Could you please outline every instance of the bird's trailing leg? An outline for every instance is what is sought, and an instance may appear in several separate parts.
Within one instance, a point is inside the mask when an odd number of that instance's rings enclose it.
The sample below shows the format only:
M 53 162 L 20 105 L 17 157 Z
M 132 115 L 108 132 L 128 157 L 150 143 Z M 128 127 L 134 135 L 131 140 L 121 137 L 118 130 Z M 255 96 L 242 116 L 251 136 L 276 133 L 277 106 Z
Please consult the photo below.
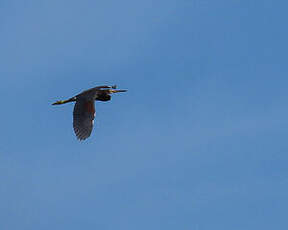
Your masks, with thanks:
M 70 102 L 76 101 L 76 99 L 77 98 L 73 97 L 67 100 L 61 100 L 57 101 L 51 105 L 59 105 L 64 104 Z

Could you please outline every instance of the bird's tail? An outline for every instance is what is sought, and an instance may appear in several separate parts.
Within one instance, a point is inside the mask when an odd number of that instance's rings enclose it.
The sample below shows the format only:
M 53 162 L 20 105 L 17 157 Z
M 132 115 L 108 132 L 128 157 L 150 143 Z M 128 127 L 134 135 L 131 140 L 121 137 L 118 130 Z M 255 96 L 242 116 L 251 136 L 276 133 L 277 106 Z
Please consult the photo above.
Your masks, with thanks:
M 59 105 L 74 101 L 76 100 L 74 96 L 73 98 L 71 98 L 67 100 L 61 100 L 57 101 L 51 105 Z

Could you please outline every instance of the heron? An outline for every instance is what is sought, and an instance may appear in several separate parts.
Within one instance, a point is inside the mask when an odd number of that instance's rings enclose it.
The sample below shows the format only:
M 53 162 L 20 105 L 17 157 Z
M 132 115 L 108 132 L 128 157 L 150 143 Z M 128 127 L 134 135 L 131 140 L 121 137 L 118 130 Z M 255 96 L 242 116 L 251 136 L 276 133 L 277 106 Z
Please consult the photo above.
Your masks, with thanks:
M 76 102 L 74 106 L 73 115 L 73 127 L 76 137 L 80 140 L 84 140 L 90 136 L 92 131 L 94 122 L 95 114 L 95 101 L 107 101 L 111 100 L 111 94 L 116 93 L 122 92 L 126 92 L 128 90 L 116 90 L 116 85 L 110 86 L 105 85 L 103 86 L 99 86 L 86 90 L 75 96 L 66 100 L 59 100 L 51 105 L 59 105 L 71 102 Z

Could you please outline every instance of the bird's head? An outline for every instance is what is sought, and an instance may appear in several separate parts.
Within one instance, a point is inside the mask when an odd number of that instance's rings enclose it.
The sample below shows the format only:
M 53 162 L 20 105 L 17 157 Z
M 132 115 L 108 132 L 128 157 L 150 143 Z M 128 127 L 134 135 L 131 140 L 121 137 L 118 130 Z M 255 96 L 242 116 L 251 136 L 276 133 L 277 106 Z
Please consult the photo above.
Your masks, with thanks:
M 108 90 L 109 92 L 107 93 L 111 94 L 121 92 L 127 92 L 127 90 L 121 90 L 112 89 Z
M 111 94 L 121 92 L 125 92 L 128 90 L 122 90 L 110 89 L 108 90 L 102 90 L 98 91 L 97 95 L 96 100 L 101 101 L 107 101 L 111 100 Z

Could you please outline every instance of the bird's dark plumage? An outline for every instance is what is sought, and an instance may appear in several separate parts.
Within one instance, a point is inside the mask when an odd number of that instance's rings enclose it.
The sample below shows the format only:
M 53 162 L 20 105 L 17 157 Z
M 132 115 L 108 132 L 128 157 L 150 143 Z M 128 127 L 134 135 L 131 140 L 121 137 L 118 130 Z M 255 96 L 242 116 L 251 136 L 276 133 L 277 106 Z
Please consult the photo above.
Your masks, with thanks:
M 111 94 L 119 92 L 126 92 L 126 90 L 116 90 L 116 86 L 100 86 L 86 90 L 79 94 L 67 100 L 54 102 L 53 105 L 57 105 L 66 103 L 76 101 L 73 112 L 73 128 L 77 138 L 80 140 L 84 140 L 90 136 L 92 131 L 94 122 L 95 114 L 95 101 L 107 101 L 111 100 Z

